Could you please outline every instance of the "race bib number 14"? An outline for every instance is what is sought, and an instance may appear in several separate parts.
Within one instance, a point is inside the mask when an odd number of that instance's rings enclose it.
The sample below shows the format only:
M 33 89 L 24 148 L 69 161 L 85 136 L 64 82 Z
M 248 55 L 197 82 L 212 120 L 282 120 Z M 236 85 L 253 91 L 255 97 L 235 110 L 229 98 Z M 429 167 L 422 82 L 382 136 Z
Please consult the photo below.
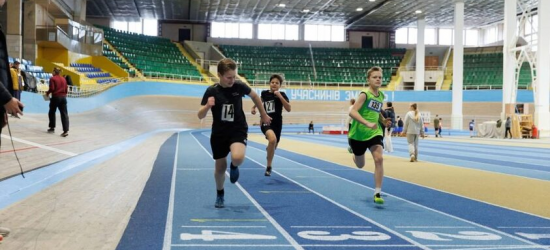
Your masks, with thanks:
M 222 121 L 233 122 L 234 120 L 234 105 L 232 104 L 223 104 L 221 118 Z

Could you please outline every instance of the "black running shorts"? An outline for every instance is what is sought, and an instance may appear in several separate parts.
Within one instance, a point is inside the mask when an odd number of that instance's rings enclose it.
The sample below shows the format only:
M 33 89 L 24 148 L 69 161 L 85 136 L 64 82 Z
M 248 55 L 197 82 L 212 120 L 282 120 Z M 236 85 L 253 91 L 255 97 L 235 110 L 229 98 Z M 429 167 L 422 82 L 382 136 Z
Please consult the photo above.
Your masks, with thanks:
M 282 128 L 282 125 L 278 125 L 273 124 L 269 125 L 262 125 L 261 127 L 261 131 L 265 136 L 268 130 L 273 130 L 274 134 L 275 133 L 277 140 L 277 144 L 280 140 Z M 267 137 L 266 138 L 267 140 Z
M 218 136 L 211 135 L 210 142 L 213 155 L 213 159 L 219 159 L 227 157 L 227 156 L 230 151 L 230 146 L 234 143 L 241 143 L 247 145 L 247 132 L 233 132 L 232 134 L 226 135 L 216 135 Z
M 354 154 L 358 156 L 361 155 L 365 154 L 366 150 L 371 148 L 372 146 L 379 145 L 383 147 L 383 137 L 381 136 L 376 136 L 366 141 L 359 141 L 352 139 L 348 139 L 349 146 L 350 146 Z

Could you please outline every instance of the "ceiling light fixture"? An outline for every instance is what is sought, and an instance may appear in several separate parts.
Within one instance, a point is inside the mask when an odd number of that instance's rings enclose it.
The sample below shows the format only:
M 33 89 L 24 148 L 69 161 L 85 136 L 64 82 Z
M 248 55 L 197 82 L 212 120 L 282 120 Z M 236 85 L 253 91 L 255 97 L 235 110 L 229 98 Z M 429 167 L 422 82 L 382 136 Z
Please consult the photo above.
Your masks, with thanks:
M 421 14 L 423 12 L 420 10 L 416 10 L 415 13 L 417 14 Z
M 369 2 L 375 2 L 377 0 L 369 0 Z
M 357 8 L 356 11 L 363 11 L 363 8 Z
M 283 7 L 283 8 L 287 6 L 284 4 L 280 4 L 277 6 L 282 7 Z
M 303 12 L 306 13 L 310 12 L 310 10 L 308 9 L 304 9 Z

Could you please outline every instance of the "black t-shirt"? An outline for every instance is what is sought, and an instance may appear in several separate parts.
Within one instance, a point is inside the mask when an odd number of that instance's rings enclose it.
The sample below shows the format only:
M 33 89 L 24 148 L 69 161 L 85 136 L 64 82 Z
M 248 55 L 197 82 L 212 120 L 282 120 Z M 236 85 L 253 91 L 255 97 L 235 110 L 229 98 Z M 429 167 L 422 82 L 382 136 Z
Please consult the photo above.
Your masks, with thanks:
M 231 88 L 224 88 L 218 83 L 211 86 L 205 91 L 201 104 L 204 106 L 208 102 L 208 98 L 212 96 L 215 98 L 215 105 L 211 109 L 213 117 L 212 131 L 212 135 L 223 135 L 237 131 L 248 132 L 248 127 L 242 105 L 242 99 L 245 95 L 249 95 L 252 89 L 244 83 L 236 81 Z
M 261 92 L 261 98 L 265 109 L 267 114 L 272 118 L 271 124 L 278 125 L 282 125 L 282 113 L 283 105 L 280 99 L 273 93 L 267 90 L 265 90 Z M 290 101 L 284 92 L 280 92 L 283 98 L 288 102 Z
M 391 127 L 396 127 L 397 124 L 394 123 L 396 123 L 395 120 L 395 113 L 393 108 L 388 108 L 386 109 L 385 110 L 385 114 L 386 114 L 385 118 L 390 118 L 392 123 Z

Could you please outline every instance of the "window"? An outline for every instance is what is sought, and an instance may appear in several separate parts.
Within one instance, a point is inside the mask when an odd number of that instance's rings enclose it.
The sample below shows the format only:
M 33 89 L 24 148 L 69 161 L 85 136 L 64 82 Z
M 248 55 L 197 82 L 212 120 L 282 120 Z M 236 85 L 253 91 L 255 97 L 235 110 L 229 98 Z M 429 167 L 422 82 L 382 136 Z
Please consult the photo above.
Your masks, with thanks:
M 439 29 L 439 45 L 452 45 L 453 43 L 453 30 L 451 29 Z
M 112 28 L 117 30 L 124 31 L 128 31 L 128 27 L 127 22 L 121 21 L 114 21 L 112 24 Z
M 317 34 L 318 26 L 316 25 L 305 25 L 305 28 L 304 39 L 310 41 L 317 41 Z
M 474 30 L 466 30 L 465 33 L 465 40 L 464 45 L 469 46 L 477 46 L 478 44 L 478 30 L 476 29 L 472 29 Z
M 331 40 L 332 41 L 345 41 L 345 27 L 341 25 L 334 25 L 333 27 L 332 25 Z
M 251 23 L 240 23 L 239 26 L 239 38 L 244 39 L 252 39 L 253 35 L 253 27 Z
M 297 25 L 285 25 L 285 39 L 288 40 L 297 40 L 300 38 L 298 37 L 299 31 L 299 26 Z
M 276 40 L 284 40 L 285 36 L 285 25 L 281 24 L 272 24 L 271 29 L 271 39 Z
M 137 22 L 128 22 L 128 31 L 130 32 L 139 33 L 137 34 L 142 34 L 142 24 L 141 20 Z
M 230 38 L 238 38 L 239 36 L 239 24 L 237 23 L 226 23 L 225 26 L 225 36 L 223 37 Z
M 318 35 L 317 33 L 318 39 L 316 40 L 321 41 L 330 41 L 331 39 L 331 26 L 329 25 L 319 25 L 318 28 Z
M 397 30 L 396 31 L 396 44 L 407 44 L 408 33 L 408 29 L 406 28 L 401 28 Z
M 259 24 L 258 27 L 258 39 L 272 39 L 272 35 L 271 31 L 272 27 L 272 24 Z
M 424 41 L 426 45 L 433 45 L 437 44 L 436 37 L 436 30 L 432 28 L 427 28 L 429 29 L 425 29 L 424 40 L 426 41 Z
M 484 40 L 484 44 L 488 44 L 493 43 L 497 41 L 497 39 L 498 33 L 497 35 L 498 30 L 497 26 L 493 26 L 495 27 L 491 27 L 485 30 Z
M 408 31 L 408 43 L 411 44 L 416 44 L 417 42 L 417 29 L 415 28 L 409 28 Z
M 158 21 L 155 19 L 143 19 L 143 33 L 144 35 L 153 36 L 158 36 Z
M 340 25 L 305 25 L 304 39 L 308 41 L 345 41 L 345 30 L 344 26 Z
M 212 22 L 211 27 L 211 37 L 228 38 L 235 38 L 252 39 L 252 23 L 226 23 Z

